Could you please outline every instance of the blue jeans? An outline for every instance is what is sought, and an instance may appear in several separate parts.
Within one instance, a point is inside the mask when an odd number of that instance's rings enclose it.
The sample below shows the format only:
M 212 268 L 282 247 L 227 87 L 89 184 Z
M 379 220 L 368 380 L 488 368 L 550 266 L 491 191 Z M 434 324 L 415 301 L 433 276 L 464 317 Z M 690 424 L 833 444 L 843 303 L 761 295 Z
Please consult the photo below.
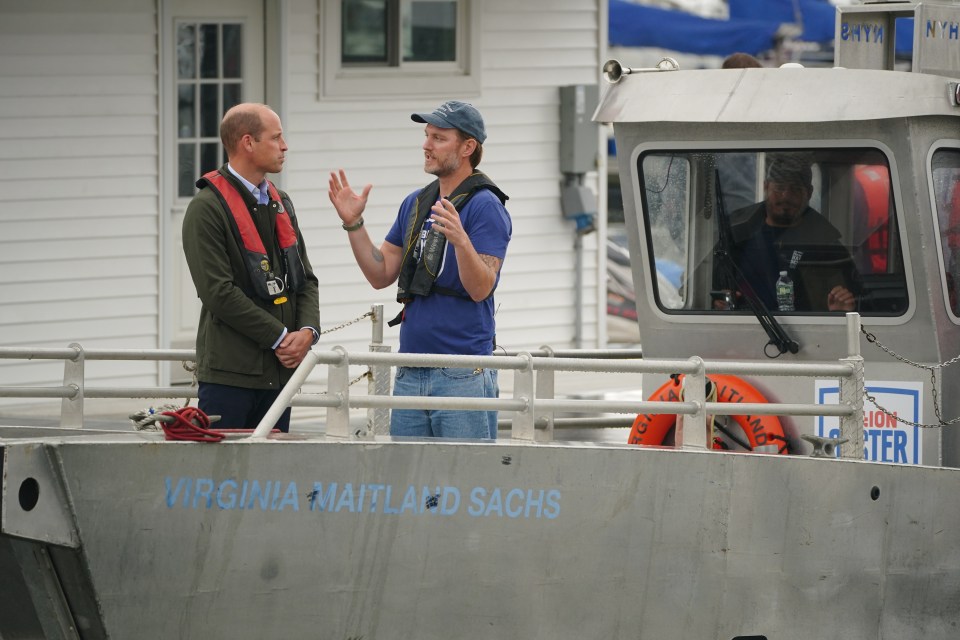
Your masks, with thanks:
M 494 369 L 398 367 L 395 378 L 394 395 L 399 396 L 499 398 L 498 372 Z M 497 411 L 456 410 L 425 410 L 393 409 L 391 417 L 390 436 L 397 436 L 497 439 Z

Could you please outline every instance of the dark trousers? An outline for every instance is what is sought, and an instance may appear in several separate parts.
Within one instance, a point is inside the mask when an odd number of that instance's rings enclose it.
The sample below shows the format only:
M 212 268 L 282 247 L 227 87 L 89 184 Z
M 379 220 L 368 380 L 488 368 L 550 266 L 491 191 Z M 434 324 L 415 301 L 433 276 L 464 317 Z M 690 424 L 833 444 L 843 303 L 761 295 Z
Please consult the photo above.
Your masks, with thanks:
M 221 384 L 198 382 L 199 409 L 208 415 L 219 415 L 222 419 L 210 426 L 224 429 L 245 428 L 254 429 L 260 422 L 278 395 L 280 391 L 269 390 L 249 389 Z M 287 407 L 273 427 L 283 432 L 288 432 L 291 412 L 291 408 Z

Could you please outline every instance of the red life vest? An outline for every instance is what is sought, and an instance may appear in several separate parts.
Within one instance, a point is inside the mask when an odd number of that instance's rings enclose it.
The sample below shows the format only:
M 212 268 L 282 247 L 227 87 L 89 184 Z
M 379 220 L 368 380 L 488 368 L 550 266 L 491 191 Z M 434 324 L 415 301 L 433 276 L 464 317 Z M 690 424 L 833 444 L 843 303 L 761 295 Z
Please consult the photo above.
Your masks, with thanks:
M 275 214 L 276 236 L 283 262 L 279 276 L 277 267 L 271 264 L 263 242 L 244 199 L 233 183 L 218 169 L 204 175 L 197 183 L 198 188 L 211 187 L 234 222 L 233 231 L 243 252 L 246 265 L 256 295 L 277 304 L 285 302 L 287 293 L 295 293 L 305 282 L 305 272 L 298 248 L 297 238 L 290 215 L 273 183 L 267 181 L 269 198 L 269 210 Z

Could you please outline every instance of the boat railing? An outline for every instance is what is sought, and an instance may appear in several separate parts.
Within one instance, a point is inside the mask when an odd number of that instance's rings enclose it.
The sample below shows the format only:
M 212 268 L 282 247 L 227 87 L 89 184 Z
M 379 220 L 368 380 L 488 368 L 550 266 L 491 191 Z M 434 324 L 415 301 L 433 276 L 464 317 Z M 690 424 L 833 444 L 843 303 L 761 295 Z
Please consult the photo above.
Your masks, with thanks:
M 439 409 L 494 410 L 510 414 L 509 427 L 512 439 L 541 442 L 553 440 L 554 428 L 564 423 L 556 414 L 648 414 L 667 413 L 677 415 L 676 446 L 688 449 L 708 448 L 706 423 L 709 415 L 827 416 L 840 418 L 840 436 L 835 443 L 844 457 L 863 459 L 863 363 L 859 351 L 860 317 L 855 313 L 847 314 L 848 356 L 836 362 L 807 363 L 708 361 L 695 357 L 684 359 L 645 359 L 638 350 L 554 350 L 550 348 L 499 355 L 482 356 L 394 353 L 382 341 L 383 308 L 377 304 L 373 310 L 373 339 L 368 352 L 350 352 L 338 345 L 327 351 L 311 349 L 250 438 L 265 439 L 287 406 L 309 406 L 326 408 L 325 436 L 333 438 L 365 438 L 384 432 L 390 409 Z M 40 387 L 0 386 L 0 398 L 61 398 L 61 427 L 82 429 L 84 398 L 196 398 L 197 386 L 147 387 L 94 387 L 85 385 L 85 361 L 99 360 L 193 361 L 194 350 L 120 349 L 85 349 L 75 343 L 66 348 L 0 348 L 0 359 L 64 360 L 63 385 Z M 428 397 L 398 397 L 389 394 L 390 370 L 396 366 L 492 368 L 513 373 L 512 396 L 497 398 Z M 736 403 L 708 402 L 706 398 L 706 374 L 727 374 L 761 376 L 832 377 L 840 380 L 839 404 L 789 403 Z M 554 397 L 555 377 L 558 372 L 685 374 L 683 400 L 671 402 Z M 327 367 L 327 390 L 321 394 L 303 392 L 309 375 L 319 364 Z M 369 367 L 368 394 L 351 394 L 350 365 Z M 352 428 L 350 418 L 353 409 L 368 409 L 367 429 Z M 572 419 L 596 423 L 600 418 Z

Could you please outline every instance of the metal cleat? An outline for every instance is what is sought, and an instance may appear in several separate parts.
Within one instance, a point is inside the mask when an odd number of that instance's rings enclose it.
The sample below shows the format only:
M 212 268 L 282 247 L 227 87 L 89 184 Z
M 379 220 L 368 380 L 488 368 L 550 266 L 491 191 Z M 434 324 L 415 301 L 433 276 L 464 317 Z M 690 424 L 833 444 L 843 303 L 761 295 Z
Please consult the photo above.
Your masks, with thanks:
M 809 457 L 836 457 L 836 450 L 839 445 L 848 442 L 849 438 L 831 438 L 814 435 L 801 434 L 801 438 L 811 443 L 814 447 Z

